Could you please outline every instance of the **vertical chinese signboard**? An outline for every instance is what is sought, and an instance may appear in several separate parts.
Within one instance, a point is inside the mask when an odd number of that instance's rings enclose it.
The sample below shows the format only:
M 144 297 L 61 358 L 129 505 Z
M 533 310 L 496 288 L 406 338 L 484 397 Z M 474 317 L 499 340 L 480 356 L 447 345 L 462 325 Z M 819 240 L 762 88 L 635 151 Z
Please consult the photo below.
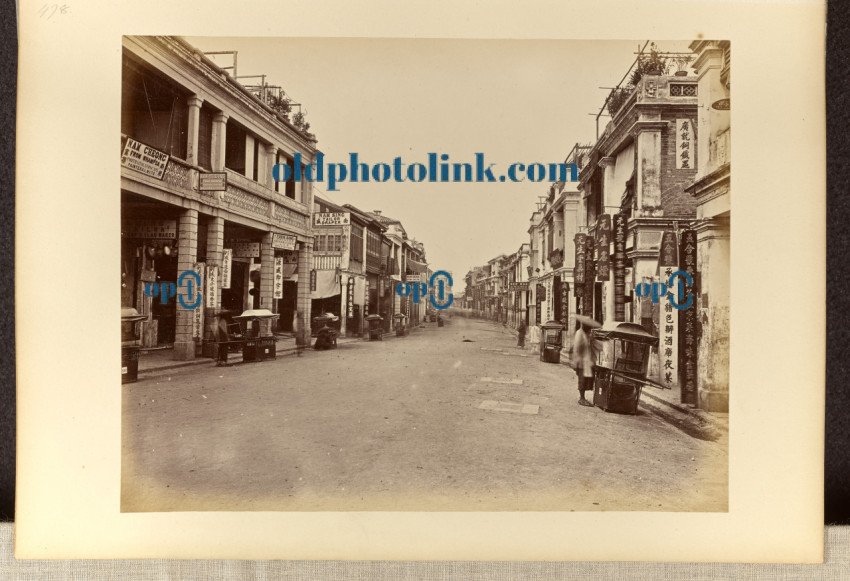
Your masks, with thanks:
M 593 236 L 587 236 L 585 240 L 585 263 L 584 288 L 582 302 L 582 314 L 593 317 L 594 288 L 595 274 L 594 252 L 595 242 Z
M 233 250 L 229 248 L 225 248 L 222 252 L 222 260 L 220 278 L 220 286 L 224 289 L 229 289 L 231 285 L 231 270 L 232 266 Z
M 686 404 L 697 405 L 698 401 L 697 382 L 697 316 L 696 297 L 698 289 L 693 288 L 684 290 L 691 293 L 692 303 L 688 308 L 680 310 L 678 315 L 680 328 L 679 345 L 679 363 L 681 394 L 681 402 Z M 695 230 L 686 230 L 681 233 L 680 250 L 680 270 L 687 271 L 696 282 L 697 279 L 696 271 L 697 263 L 697 239 Z M 687 295 L 680 295 L 678 303 L 682 304 L 687 301 Z
M 613 257 L 614 301 L 614 321 L 625 321 L 625 280 L 626 256 L 625 252 L 626 244 L 626 218 L 625 214 L 620 213 L 613 215 L 613 232 L 614 250 Z
M 354 295 L 355 279 L 352 277 L 348 277 L 347 284 L 347 318 L 352 318 L 355 316 L 354 311 L 355 304 L 354 301 Z
M 284 258 L 281 256 L 274 258 L 273 299 L 279 299 L 283 298 L 284 267 Z
M 219 267 L 210 264 L 207 269 L 206 285 L 205 289 L 206 293 L 206 307 L 215 308 L 219 303 L 220 284 Z
M 561 306 L 562 304 L 561 313 L 561 322 L 564 326 L 565 329 L 568 329 L 569 310 L 569 296 L 570 286 L 567 281 L 561 281 Z
M 676 119 L 676 169 L 693 169 L 695 166 L 693 162 L 692 137 L 692 132 L 691 121 L 687 119 Z
M 541 307 L 542 301 L 545 300 L 545 288 L 542 284 L 537 284 L 535 296 L 536 300 L 535 319 L 537 325 L 541 325 L 541 316 L 542 318 Z
M 610 259 L 609 254 L 610 250 L 611 230 L 611 217 L 607 214 L 602 214 L 597 221 L 596 238 L 596 248 L 597 254 L 596 269 L 596 280 L 601 281 L 606 281 L 610 280 Z
M 659 302 L 659 380 L 665 387 L 672 388 L 678 384 L 677 366 L 678 362 L 678 317 L 671 302 L 664 296 Z M 672 231 L 664 231 L 662 238 L 659 259 L 659 275 L 662 282 L 666 282 L 678 267 L 678 245 L 676 239 L 676 233 Z
M 575 296 L 580 299 L 583 296 L 584 280 L 586 265 L 585 266 L 586 256 L 585 241 L 586 235 L 582 233 L 577 233 L 574 238 L 575 254 L 575 261 L 573 274 L 575 285 Z
M 192 336 L 194 339 L 203 340 L 204 310 L 203 306 L 199 306 L 193 310 L 192 332 Z M 194 271 L 198 274 L 201 285 L 197 292 L 204 294 L 203 282 L 205 279 L 205 262 L 199 262 L 194 264 Z

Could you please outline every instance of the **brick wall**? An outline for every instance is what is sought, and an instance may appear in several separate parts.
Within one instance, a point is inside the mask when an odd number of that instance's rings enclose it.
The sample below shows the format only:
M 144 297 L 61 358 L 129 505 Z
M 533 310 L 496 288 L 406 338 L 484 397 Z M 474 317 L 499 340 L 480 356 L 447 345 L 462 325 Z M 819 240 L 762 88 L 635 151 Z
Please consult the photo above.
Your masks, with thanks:
M 670 122 L 667 129 L 662 132 L 661 141 L 662 158 L 661 163 L 661 203 L 665 217 L 693 218 L 696 214 L 696 201 L 694 197 L 684 192 L 684 188 L 692 184 L 696 175 L 697 168 L 696 148 L 692 147 L 692 165 L 695 169 L 676 169 L 676 119 L 687 118 L 695 122 L 697 114 L 695 107 L 681 110 L 662 114 L 662 120 Z M 696 143 L 695 134 L 692 143 Z

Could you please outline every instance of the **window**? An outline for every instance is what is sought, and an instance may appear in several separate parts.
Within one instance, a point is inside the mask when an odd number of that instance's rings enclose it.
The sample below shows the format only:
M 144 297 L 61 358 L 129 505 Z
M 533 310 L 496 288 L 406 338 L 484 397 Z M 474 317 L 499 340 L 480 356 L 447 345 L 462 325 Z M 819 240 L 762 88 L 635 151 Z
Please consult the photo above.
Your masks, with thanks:
M 363 227 L 353 224 L 352 223 L 351 230 L 350 259 L 360 262 L 363 262 Z
M 225 167 L 234 171 L 244 176 L 246 168 L 246 132 L 241 127 L 234 123 L 228 121 L 226 129 L 225 144 Z
M 688 84 L 670 83 L 670 96 L 697 96 L 697 84 Z

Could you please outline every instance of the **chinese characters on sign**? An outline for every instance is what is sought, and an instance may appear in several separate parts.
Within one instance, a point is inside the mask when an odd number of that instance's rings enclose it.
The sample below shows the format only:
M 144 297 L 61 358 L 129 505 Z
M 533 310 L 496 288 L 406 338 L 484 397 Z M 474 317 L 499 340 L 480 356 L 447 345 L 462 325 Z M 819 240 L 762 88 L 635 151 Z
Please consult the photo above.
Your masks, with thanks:
M 279 299 L 283 298 L 284 265 L 284 261 L 283 257 L 274 257 L 273 299 Z
M 686 119 L 676 119 L 676 169 L 694 169 L 695 166 L 693 162 L 694 154 L 692 147 L 693 146 L 691 120 Z
M 664 301 L 659 306 L 659 334 L 660 338 L 659 347 L 659 380 L 666 387 L 673 388 L 678 382 L 676 369 L 678 360 L 677 354 L 678 344 L 678 315 L 674 312 L 673 305 L 668 301 Z M 663 267 L 662 276 L 666 279 L 670 277 L 674 271 L 674 266 Z
M 582 302 L 582 314 L 593 317 L 594 286 L 595 276 L 595 266 L 593 258 L 595 241 L 591 235 L 585 238 L 585 272 L 584 279 L 585 281 Z
M 614 282 L 614 321 L 625 321 L 625 279 L 626 257 L 625 251 L 626 245 L 626 216 L 621 213 L 613 215 L 613 227 L 614 249 L 613 260 Z
M 192 333 L 192 338 L 202 340 L 203 338 L 204 314 L 204 308 L 197 308 L 193 310 Z M 205 262 L 199 262 L 194 265 L 194 269 L 198 276 L 198 280 L 203 281 L 205 278 Z M 205 292 L 203 288 L 199 288 L 197 292 Z
M 162 179 L 165 170 L 169 160 L 169 156 L 165 153 L 145 145 L 128 137 L 124 150 L 122 154 L 121 165 L 157 179 Z
M 352 277 L 348 277 L 347 284 L 347 318 L 354 318 L 354 295 L 355 279 Z
M 567 281 L 561 281 L 561 321 L 566 329 L 568 325 L 569 309 L 569 294 L 570 286 Z
M 611 235 L 611 217 L 607 214 L 602 214 L 599 218 L 597 224 L 596 236 L 597 246 L 597 275 L 596 279 L 599 281 L 608 281 L 610 278 L 610 265 L 609 258 Z
M 681 392 L 681 403 L 696 405 L 698 400 L 697 385 L 697 327 L 698 321 L 696 304 L 679 311 L 678 317 L 681 330 L 679 338 L 679 365 Z M 696 282 L 697 252 L 697 239 L 695 230 L 686 230 L 681 233 L 680 252 L 680 269 L 689 273 Z M 699 293 L 698 289 L 691 289 L 695 296 Z
M 585 249 L 585 242 L 586 234 L 579 233 L 574 236 L 575 256 L 574 274 L 575 290 L 575 296 L 580 299 L 583 295 L 583 291 L 585 270 L 585 262 L 586 258 Z
M 206 307 L 215 308 L 219 303 L 220 284 L 219 267 L 211 265 L 206 268 L 207 273 L 206 288 Z
M 229 248 L 225 248 L 222 252 L 222 257 L 221 276 L 220 287 L 224 289 L 229 289 L 231 284 L 231 270 L 232 266 L 233 250 Z
M 659 254 L 659 261 L 658 266 L 659 270 L 659 274 L 663 274 L 662 269 L 669 266 L 678 266 L 679 262 L 678 257 L 678 251 L 676 233 L 672 231 L 665 231 L 662 236 Z M 667 280 L 667 276 L 664 276 L 664 280 Z

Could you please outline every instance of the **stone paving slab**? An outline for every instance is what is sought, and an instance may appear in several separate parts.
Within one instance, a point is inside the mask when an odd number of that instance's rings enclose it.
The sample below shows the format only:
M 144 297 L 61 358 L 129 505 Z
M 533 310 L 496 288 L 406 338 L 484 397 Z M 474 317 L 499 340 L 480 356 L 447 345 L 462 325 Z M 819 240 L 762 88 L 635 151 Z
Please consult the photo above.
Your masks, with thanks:
M 484 400 L 478 407 L 481 409 L 496 411 L 500 411 L 516 413 L 520 413 L 534 415 L 538 414 L 539 410 L 539 405 L 489 400 Z

